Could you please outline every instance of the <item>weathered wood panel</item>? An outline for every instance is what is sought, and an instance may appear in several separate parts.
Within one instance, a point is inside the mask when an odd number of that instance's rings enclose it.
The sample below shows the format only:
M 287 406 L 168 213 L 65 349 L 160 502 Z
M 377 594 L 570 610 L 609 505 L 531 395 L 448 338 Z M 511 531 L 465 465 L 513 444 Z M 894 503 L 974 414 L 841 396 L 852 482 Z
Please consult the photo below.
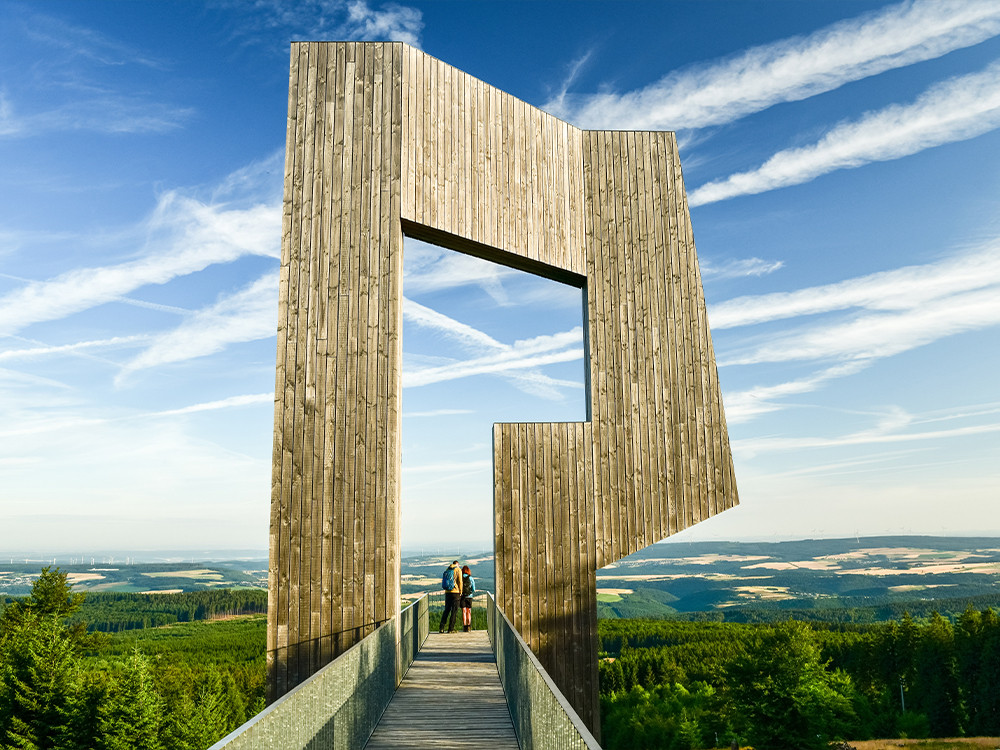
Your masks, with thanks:
M 676 143 L 672 133 L 581 131 L 405 44 L 301 43 L 292 47 L 275 401 L 268 650 L 273 694 L 285 692 L 398 610 L 402 232 L 585 288 L 588 418 L 586 423 L 496 425 L 494 436 L 497 601 L 590 727 L 597 731 L 595 570 L 737 503 L 737 496 L 720 392 Z
M 497 601 L 588 724 L 596 729 L 596 602 L 593 595 L 596 570 L 736 504 L 737 497 L 715 363 L 674 138 L 672 133 L 585 132 L 581 169 L 586 243 L 587 305 L 591 423 L 578 425 L 497 425 L 494 432 L 497 512 Z M 528 515 L 531 550 L 508 543 L 510 519 Z M 527 495 L 515 494 L 519 476 L 528 481 Z M 566 559 L 567 549 L 582 552 Z
M 407 47 L 403 50 L 409 61 L 405 69 L 403 100 L 411 104 L 403 125 L 406 168 L 403 172 L 401 212 L 408 234 L 509 265 L 579 282 L 585 273 L 582 217 L 571 197 L 582 199 L 580 131 L 533 107 L 434 58 Z
M 398 611 L 398 503 L 401 276 L 402 235 L 399 217 L 402 127 L 402 45 L 300 43 L 292 48 L 282 247 L 281 293 L 277 362 L 271 532 L 268 652 L 272 696 L 284 693 Z

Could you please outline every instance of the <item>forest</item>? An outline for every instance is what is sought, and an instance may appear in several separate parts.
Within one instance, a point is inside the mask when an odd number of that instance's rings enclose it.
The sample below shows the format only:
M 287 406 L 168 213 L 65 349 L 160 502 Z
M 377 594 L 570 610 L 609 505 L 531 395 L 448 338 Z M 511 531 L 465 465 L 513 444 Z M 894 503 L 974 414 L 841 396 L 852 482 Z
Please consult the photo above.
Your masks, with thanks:
M 804 750 L 827 747 L 832 741 L 900 737 L 1000 736 L 1000 618 L 994 609 L 978 610 L 970 606 L 953 621 L 935 613 L 918 621 L 905 614 L 900 620 L 874 624 L 806 623 L 791 620 L 770 624 L 753 624 L 620 619 L 599 621 L 602 745 L 609 750 L 621 748 L 679 750 L 728 746 L 734 742 L 761 750 Z
M 150 594 L 90 592 L 86 594 L 79 609 L 69 619 L 69 623 L 86 622 L 89 629 L 108 633 L 161 626 L 176 623 L 253 614 L 267 614 L 267 591 L 258 589 L 213 589 L 204 591 Z
M 143 595 L 73 594 L 64 573 L 46 568 L 34 583 L 29 596 L 6 603 L 0 616 L 0 748 L 67 750 L 204 750 L 265 707 L 265 616 L 239 614 L 260 609 L 260 592 L 218 590 L 185 594 Z M 125 630 L 141 623 L 153 623 L 165 617 L 167 627 Z M 96 614 L 96 629 L 88 628 L 84 613 Z M 221 622 L 194 621 L 200 617 L 235 617 Z M 108 636 L 103 630 L 123 632 Z
M 903 737 L 1000 736 L 1000 619 L 995 608 L 968 606 L 947 617 L 937 613 L 882 622 L 851 622 L 836 612 L 829 622 L 730 622 L 608 618 L 599 622 L 603 747 L 690 750 L 737 745 L 765 750 L 818 750 L 837 740 Z M 73 592 L 63 572 L 45 568 L 27 597 L 0 601 L 0 748 L 204 750 L 265 707 L 265 593 L 240 589 L 147 595 Z M 485 627 L 484 610 L 474 609 L 474 627 Z M 441 613 L 431 611 L 431 629 L 437 628 Z

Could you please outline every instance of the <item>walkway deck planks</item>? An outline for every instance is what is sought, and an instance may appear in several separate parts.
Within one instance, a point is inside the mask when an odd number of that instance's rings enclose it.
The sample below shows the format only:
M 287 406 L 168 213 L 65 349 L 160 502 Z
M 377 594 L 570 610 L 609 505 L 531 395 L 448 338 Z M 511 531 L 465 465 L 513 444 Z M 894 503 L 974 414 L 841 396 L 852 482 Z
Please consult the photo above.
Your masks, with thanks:
M 443 750 L 457 750 L 488 747 L 492 750 L 518 750 L 519 746 L 499 678 L 494 657 L 485 630 L 468 633 L 430 634 L 404 678 L 364 750 L 383 750 L 403 748 L 432 748 Z M 446 718 L 449 704 L 456 718 L 450 721 Z

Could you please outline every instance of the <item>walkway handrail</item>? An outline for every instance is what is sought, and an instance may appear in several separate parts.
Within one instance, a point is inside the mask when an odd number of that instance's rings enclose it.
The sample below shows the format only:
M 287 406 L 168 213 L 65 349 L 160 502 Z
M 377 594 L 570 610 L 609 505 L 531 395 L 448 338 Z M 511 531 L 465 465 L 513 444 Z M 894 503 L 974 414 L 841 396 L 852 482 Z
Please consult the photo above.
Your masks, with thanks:
M 428 601 L 425 595 L 387 622 L 213 746 L 208 750 L 242 750 L 335 748 L 339 750 L 353 750 L 364 746 L 428 634 Z
M 522 750 L 602 750 L 599 744 L 547 673 L 526 643 L 498 606 L 492 596 L 488 595 L 487 617 L 489 637 L 493 648 L 501 681 L 520 746 Z

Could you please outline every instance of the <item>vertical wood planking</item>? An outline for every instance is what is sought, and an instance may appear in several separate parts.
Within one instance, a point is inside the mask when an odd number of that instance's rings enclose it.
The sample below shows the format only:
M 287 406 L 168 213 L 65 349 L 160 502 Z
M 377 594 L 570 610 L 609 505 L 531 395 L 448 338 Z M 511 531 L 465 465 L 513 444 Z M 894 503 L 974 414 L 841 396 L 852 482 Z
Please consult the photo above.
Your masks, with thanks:
M 283 250 L 276 389 L 268 644 L 272 698 L 286 691 L 398 609 L 398 502 L 386 498 L 398 489 L 398 471 L 401 243 L 402 44 L 375 45 L 302 43 L 293 46 L 290 69 L 290 100 L 282 238 Z
M 310 232 L 310 250 L 306 347 L 305 439 L 304 446 L 305 458 L 303 492 L 307 508 L 303 530 L 304 539 L 301 583 L 309 594 L 303 597 L 300 619 L 304 633 L 301 637 L 307 644 L 303 668 L 306 674 L 312 673 L 320 664 L 320 632 L 322 528 L 323 508 L 323 419 L 317 417 L 325 383 L 323 377 L 323 354 L 326 346 L 325 331 L 326 290 L 323 269 L 326 254 L 323 242 L 323 229 L 329 218 L 326 206 L 325 184 L 326 162 L 326 126 L 327 46 L 318 44 L 316 57 L 317 79 L 315 95 L 315 114 L 312 200 L 313 204 Z
M 267 655 L 269 678 L 269 695 L 273 699 L 285 684 L 287 672 L 287 583 L 286 566 L 288 539 L 289 495 L 286 484 L 290 472 L 292 452 L 286 414 L 292 407 L 294 395 L 287 392 L 290 380 L 294 388 L 294 372 L 289 370 L 288 354 L 289 332 L 294 324 L 293 313 L 297 308 L 292 279 L 293 230 L 297 228 L 293 196 L 296 172 L 302 166 L 298 154 L 300 52 L 294 45 L 290 53 L 290 76 L 282 221 L 282 259 L 279 287 L 279 317 L 277 339 L 275 392 L 275 432 L 273 444 L 271 510 L 269 540 L 269 581 Z
M 411 57 L 403 85 L 413 103 L 413 125 L 405 124 L 404 147 L 412 158 L 404 162 L 402 194 L 414 197 L 401 203 L 402 218 L 583 276 L 586 266 L 581 216 L 576 201 L 582 202 L 579 141 L 580 131 L 444 63 L 405 47 Z

